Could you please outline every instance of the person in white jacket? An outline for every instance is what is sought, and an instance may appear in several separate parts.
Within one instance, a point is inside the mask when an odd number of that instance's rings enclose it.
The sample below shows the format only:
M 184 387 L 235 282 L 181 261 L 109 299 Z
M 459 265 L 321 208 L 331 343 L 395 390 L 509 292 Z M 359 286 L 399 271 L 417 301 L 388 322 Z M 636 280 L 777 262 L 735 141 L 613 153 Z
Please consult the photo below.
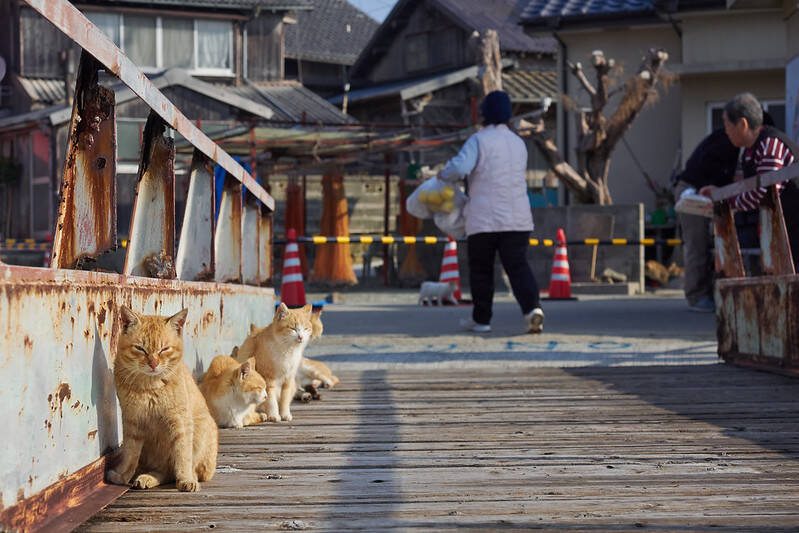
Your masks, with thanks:
M 481 107 L 485 127 L 470 137 L 456 156 L 452 158 L 438 174 L 440 180 L 451 182 L 466 178 L 469 201 L 464 208 L 468 250 L 469 277 L 473 302 L 472 318 L 460 321 L 464 328 L 477 332 L 489 332 L 494 291 L 494 261 L 497 253 L 510 280 L 512 291 L 521 308 L 526 331 L 539 334 L 543 328 L 544 314 L 540 306 L 539 289 L 526 258 L 530 232 L 534 229 L 531 207 L 528 200 L 526 183 L 527 151 L 524 141 L 507 127 L 512 113 L 509 95 L 502 91 L 493 91 L 484 98 Z

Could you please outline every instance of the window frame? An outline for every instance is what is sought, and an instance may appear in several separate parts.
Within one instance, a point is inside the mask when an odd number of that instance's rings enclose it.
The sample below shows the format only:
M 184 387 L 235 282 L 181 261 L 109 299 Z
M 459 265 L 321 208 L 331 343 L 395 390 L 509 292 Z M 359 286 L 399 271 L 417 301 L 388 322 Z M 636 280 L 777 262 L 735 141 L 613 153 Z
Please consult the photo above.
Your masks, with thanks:
M 713 130 L 712 116 L 714 110 L 723 109 L 727 102 L 714 101 L 706 103 L 706 135 L 709 135 Z M 770 106 L 781 105 L 785 108 L 787 114 L 787 108 L 785 99 L 766 99 L 762 100 L 759 100 L 764 110 L 768 111 Z
M 183 17 L 192 21 L 193 35 L 192 67 L 185 70 L 193 75 L 212 77 L 235 77 L 235 25 L 232 20 L 222 18 L 210 20 L 229 23 L 229 67 L 225 68 L 198 68 L 198 57 L 199 43 L 197 18 Z M 155 19 L 156 59 L 156 65 L 136 65 L 145 73 L 157 73 L 165 70 L 163 52 L 163 15 L 152 15 Z M 117 46 L 124 52 L 124 43 L 126 26 L 125 21 L 125 12 L 112 13 L 118 17 L 119 29 L 119 42 Z M 90 10 L 89 13 L 97 13 L 108 14 L 104 11 Z

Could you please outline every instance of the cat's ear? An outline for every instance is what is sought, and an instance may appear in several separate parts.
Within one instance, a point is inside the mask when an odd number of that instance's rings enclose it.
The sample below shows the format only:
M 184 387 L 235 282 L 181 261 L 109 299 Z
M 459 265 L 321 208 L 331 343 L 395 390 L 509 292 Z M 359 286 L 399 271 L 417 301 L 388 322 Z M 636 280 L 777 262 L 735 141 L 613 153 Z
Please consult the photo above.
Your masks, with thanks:
M 323 311 L 323 307 L 319 307 L 317 310 L 313 310 L 312 313 L 318 317 L 321 317 L 321 315 Z
M 180 335 L 185 324 L 186 318 L 189 309 L 185 308 L 180 311 L 174 315 L 168 318 L 166 322 L 174 327 L 175 331 Z
M 313 310 L 313 308 L 312 304 L 306 304 L 306 305 L 302 307 L 302 310 L 307 313 L 309 318 Z
M 132 310 L 128 307 L 123 304 L 120 308 L 120 317 L 123 328 L 123 332 L 127 332 L 131 328 L 140 323 L 139 315 Z
M 282 320 L 286 318 L 289 314 L 289 312 L 288 308 L 285 304 L 281 302 L 276 311 L 275 316 L 275 320 Z
M 240 365 L 239 371 L 239 375 L 240 379 L 246 378 L 250 373 L 252 369 L 252 363 L 253 359 L 251 358 L 245 362 Z
M 250 330 L 249 328 L 250 334 L 253 334 L 256 330 L 257 328 L 255 324 L 251 323 L 250 326 Z

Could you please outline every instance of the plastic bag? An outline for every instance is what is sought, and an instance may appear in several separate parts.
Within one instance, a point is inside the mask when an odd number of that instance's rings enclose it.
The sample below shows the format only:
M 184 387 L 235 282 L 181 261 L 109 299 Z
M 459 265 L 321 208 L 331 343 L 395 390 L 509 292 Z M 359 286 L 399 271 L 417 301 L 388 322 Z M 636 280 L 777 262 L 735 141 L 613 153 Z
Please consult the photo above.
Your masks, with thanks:
M 455 208 L 455 199 L 458 192 L 465 198 L 465 195 L 455 186 L 443 182 L 436 177 L 432 177 L 424 182 L 418 187 L 413 192 L 406 200 L 406 208 L 409 213 L 418 218 L 425 219 L 432 218 L 435 213 L 450 214 Z
M 448 212 L 442 212 L 434 213 L 433 218 L 436 225 L 440 230 L 456 239 L 461 239 L 465 237 L 465 223 L 464 208 L 468 202 L 468 198 L 458 187 L 454 187 L 453 208 Z

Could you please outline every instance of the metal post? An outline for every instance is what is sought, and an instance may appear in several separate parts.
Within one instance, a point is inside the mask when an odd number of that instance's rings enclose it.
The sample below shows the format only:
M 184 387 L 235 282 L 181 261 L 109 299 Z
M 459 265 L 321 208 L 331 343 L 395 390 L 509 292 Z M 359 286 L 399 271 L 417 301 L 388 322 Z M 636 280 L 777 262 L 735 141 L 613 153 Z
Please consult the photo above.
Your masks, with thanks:
M 739 242 L 730 206 L 727 201 L 714 203 L 714 218 L 716 261 L 716 271 L 722 273 L 725 278 L 736 278 L 745 276 Z
M 794 267 L 780 200 L 776 185 L 768 186 L 768 193 L 760 203 L 759 217 L 760 235 L 761 261 L 764 275 L 771 275 L 794 274 Z
M 98 70 L 102 66 L 90 55 L 84 51 L 81 56 L 77 79 L 68 146 L 62 177 L 61 199 L 53 248 L 52 266 L 56 268 L 75 268 L 82 258 L 93 258 L 108 250 L 116 248 L 116 132 L 114 91 L 98 86 Z
M 174 259 L 175 225 L 174 162 L 175 153 L 174 140 L 163 136 L 167 126 L 158 115 L 151 111 L 144 129 L 144 140 L 138 174 L 138 180 L 131 224 L 130 238 L 124 270 L 126 274 L 169 279 L 175 279 Z
M 242 241 L 241 252 L 241 267 L 242 283 L 250 285 L 258 285 L 260 241 L 259 237 L 260 221 L 261 214 L 255 197 L 245 191 L 245 200 L 241 224 L 241 237 Z
M 384 235 L 388 236 L 390 231 L 389 222 L 390 198 L 390 153 L 385 153 L 385 178 L 384 213 Z M 388 286 L 389 282 L 388 269 L 389 271 L 389 257 L 388 244 L 383 244 L 383 280 L 384 286 Z
M 258 233 L 259 243 L 258 280 L 258 284 L 262 286 L 271 286 L 273 277 L 273 213 L 266 209 L 262 208 L 259 220 L 259 229 Z
M 214 242 L 215 252 L 215 281 L 220 282 L 237 282 L 241 281 L 242 209 L 241 199 L 242 189 L 242 184 L 226 175 L 222 197 L 215 232 Z
M 214 265 L 213 261 L 214 249 L 214 220 L 215 198 L 213 166 L 208 158 L 195 148 L 191 165 L 189 189 L 177 253 L 176 268 L 178 279 L 191 281 L 213 279 Z

